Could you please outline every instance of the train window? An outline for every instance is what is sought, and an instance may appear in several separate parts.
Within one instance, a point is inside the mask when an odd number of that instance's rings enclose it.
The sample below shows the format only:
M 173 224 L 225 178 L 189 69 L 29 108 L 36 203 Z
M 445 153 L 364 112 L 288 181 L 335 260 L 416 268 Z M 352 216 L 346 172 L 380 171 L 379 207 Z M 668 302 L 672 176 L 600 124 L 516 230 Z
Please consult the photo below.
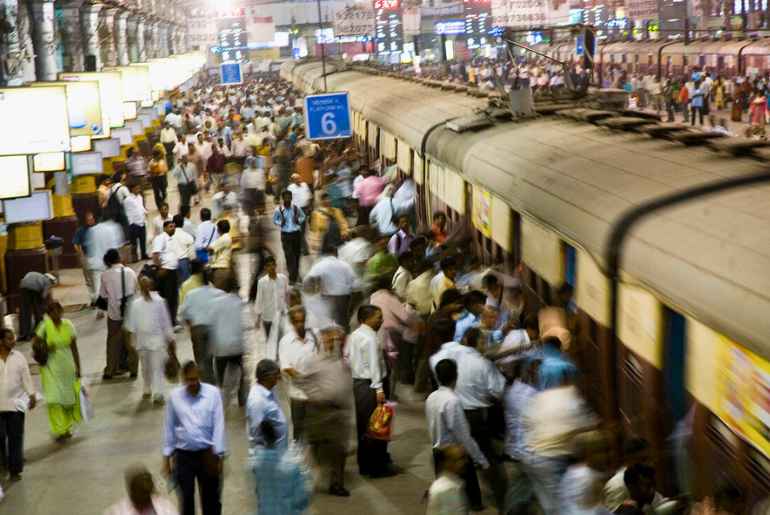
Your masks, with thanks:
M 577 267 L 576 258 L 577 256 L 575 248 L 566 243 L 563 243 L 563 253 L 565 277 L 565 282 L 571 286 L 574 287 L 576 283 L 576 272 L 577 274 L 576 265 Z
M 672 420 L 677 421 L 681 420 L 687 413 L 687 402 L 685 365 L 687 338 L 686 329 L 687 329 L 685 317 L 676 311 L 664 306 L 664 346 L 663 351 L 664 357 L 663 369 L 665 396 L 668 402 Z

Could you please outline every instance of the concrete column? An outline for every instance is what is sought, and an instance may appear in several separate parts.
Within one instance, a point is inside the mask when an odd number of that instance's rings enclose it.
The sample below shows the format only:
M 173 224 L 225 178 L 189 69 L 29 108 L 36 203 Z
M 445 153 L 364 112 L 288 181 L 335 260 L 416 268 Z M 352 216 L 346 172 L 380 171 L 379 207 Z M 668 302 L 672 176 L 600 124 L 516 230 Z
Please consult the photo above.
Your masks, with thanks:
M 119 9 L 115 8 L 108 8 L 101 11 L 101 18 L 99 26 L 99 32 L 101 47 L 101 51 L 102 61 L 105 66 L 117 66 L 117 56 L 115 32 L 115 19 Z
M 51 81 L 56 79 L 58 71 L 55 55 L 56 44 L 55 39 L 54 12 L 54 4 L 53 0 L 34 0 L 32 4 L 32 19 L 34 24 L 33 33 L 33 39 L 35 52 L 36 70 L 36 76 L 38 81 Z
M 160 57 L 160 29 L 158 20 L 152 20 L 150 27 L 150 47 L 148 53 L 150 58 L 156 58 Z
M 137 39 L 138 19 L 136 16 L 130 15 L 127 19 L 126 25 L 127 45 L 127 50 L 129 62 L 133 63 L 139 61 L 138 43 Z
M 141 62 L 146 62 L 148 58 L 146 48 L 146 23 L 144 17 L 137 17 L 137 23 L 136 42 L 138 61 Z
M 0 4 L 6 24 L 5 32 L 6 44 L 6 53 L 4 56 L 0 55 L 2 59 L 3 69 L 3 80 L 9 86 L 20 86 L 24 83 L 23 52 L 19 27 L 18 23 L 19 19 L 19 9 L 18 0 L 3 0 Z
M 164 21 L 159 23 L 159 47 L 160 57 L 164 58 L 169 57 L 170 53 L 169 46 L 169 30 L 170 28 L 168 23 Z
M 96 71 L 101 70 L 102 64 L 99 37 L 99 14 L 103 6 L 100 4 L 85 4 L 81 10 L 81 24 L 83 32 L 84 51 L 87 62 L 88 56 L 92 56 L 95 60 L 95 67 Z
M 128 65 L 130 61 L 129 57 L 128 46 L 127 23 L 128 17 L 130 13 L 127 11 L 119 11 L 115 18 L 115 27 L 117 60 L 119 65 L 124 66 Z
M 32 34 L 32 18 L 29 9 L 29 4 L 25 1 L 18 0 L 18 16 L 17 20 L 22 57 L 23 82 L 33 82 L 37 80 L 36 73 L 34 44 Z
M 153 30 L 153 23 L 154 23 L 152 19 L 147 19 L 145 23 L 145 29 L 144 33 L 145 39 L 145 46 L 146 60 L 148 60 L 156 57 L 154 49 Z
M 175 23 L 170 23 L 168 33 L 168 41 L 169 55 L 171 56 L 175 55 L 179 53 L 177 49 L 177 34 L 178 28 Z
M 80 72 L 84 71 L 83 33 L 81 27 L 80 8 L 80 4 L 67 4 L 62 7 L 62 22 L 59 26 L 62 42 L 64 49 L 64 71 Z

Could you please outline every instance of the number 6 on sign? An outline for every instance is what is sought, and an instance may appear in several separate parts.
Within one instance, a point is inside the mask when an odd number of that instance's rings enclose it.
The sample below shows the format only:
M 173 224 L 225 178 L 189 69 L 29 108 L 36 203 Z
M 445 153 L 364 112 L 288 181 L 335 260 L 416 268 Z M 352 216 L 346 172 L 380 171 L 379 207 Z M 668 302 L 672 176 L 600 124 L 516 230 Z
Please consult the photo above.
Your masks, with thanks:
M 352 131 L 348 92 L 337 92 L 307 96 L 304 101 L 305 119 L 305 128 L 308 139 L 313 140 L 320 140 L 344 138 L 352 137 Z

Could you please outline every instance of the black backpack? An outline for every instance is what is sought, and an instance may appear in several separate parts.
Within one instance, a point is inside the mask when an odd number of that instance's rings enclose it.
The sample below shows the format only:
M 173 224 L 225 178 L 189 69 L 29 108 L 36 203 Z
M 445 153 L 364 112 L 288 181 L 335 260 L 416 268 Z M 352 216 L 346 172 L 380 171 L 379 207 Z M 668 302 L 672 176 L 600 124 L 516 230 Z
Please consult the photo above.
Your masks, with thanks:
M 103 218 L 112 220 L 124 227 L 128 227 L 128 222 L 123 205 L 121 203 L 117 195 L 118 191 L 126 186 L 121 185 L 112 192 L 111 193 L 106 206 L 103 211 Z

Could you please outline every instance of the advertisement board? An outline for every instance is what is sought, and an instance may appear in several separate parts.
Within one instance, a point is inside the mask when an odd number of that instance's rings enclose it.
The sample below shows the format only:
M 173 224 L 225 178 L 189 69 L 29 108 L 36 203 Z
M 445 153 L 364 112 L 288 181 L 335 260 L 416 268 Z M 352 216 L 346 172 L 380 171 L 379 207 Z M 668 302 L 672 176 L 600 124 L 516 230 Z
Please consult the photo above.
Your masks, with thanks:
M 0 183 L 0 199 L 10 199 L 23 197 L 27 197 L 31 194 L 31 190 L 29 160 L 26 155 L 16 155 L 14 156 L 4 156 L 0 157 L 0 168 L 2 172 L 3 179 Z
M 105 114 L 109 122 L 109 127 L 114 128 L 122 127 L 124 123 L 122 82 L 120 73 L 115 72 L 67 72 L 59 74 L 59 80 L 70 82 L 98 81 L 100 89 L 100 97 L 102 105 L 103 118 Z
M 98 152 L 80 152 L 80 153 L 71 153 L 71 171 L 74 176 L 87 175 L 92 175 L 101 174 L 103 171 L 102 154 Z
M 101 154 L 104 159 L 116 157 L 120 156 L 120 149 L 121 143 L 118 138 L 110 138 L 108 139 L 93 141 L 93 150 Z
M 132 136 L 135 137 L 144 135 L 144 128 L 142 122 L 139 120 L 132 120 L 126 122 L 126 126 L 130 131 Z
M 105 67 L 103 71 L 120 73 L 122 86 L 124 102 L 134 102 L 151 101 L 152 97 L 152 85 L 150 77 L 150 66 L 137 64 L 132 66 Z
M 128 101 L 123 103 L 123 108 L 124 120 L 132 120 L 136 119 L 137 115 L 137 103 L 133 101 Z
M 53 218 L 52 198 L 50 189 L 41 191 L 34 191 L 27 197 L 3 201 L 3 209 L 5 216 L 5 224 L 33 222 L 49 220 Z
M 53 82 L 34 82 L 29 84 L 30 87 L 62 86 L 66 87 L 68 118 L 71 137 L 85 136 L 96 138 L 108 137 L 110 129 L 108 117 L 102 112 L 100 83 L 93 79 L 92 81 L 74 82 L 63 81 Z
M 33 160 L 33 172 L 50 172 L 63 171 L 66 169 L 65 156 L 64 152 L 53 152 L 51 153 L 42 153 L 34 155 Z
M 14 155 L 64 151 L 70 151 L 70 133 L 68 119 L 66 90 L 64 86 L 47 86 L 43 87 L 21 87 L 0 89 L 0 119 L 5 123 L 0 123 L 0 155 Z M 44 113 L 44 117 L 30 115 L 33 113 Z
M 113 130 L 112 134 L 114 138 L 117 138 L 120 142 L 120 146 L 129 145 L 133 145 L 133 140 L 132 131 L 128 128 L 121 128 Z
M 366 36 L 374 34 L 376 18 L 375 12 L 370 6 L 362 5 L 355 5 L 339 10 L 335 13 L 334 26 L 334 33 L 337 37 L 350 36 Z
M 570 20 L 570 8 L 568 0 L 492 0 L 491 4 L 492 20 L 494 25 L 518 28 L 533 28 L 568 24 Z

